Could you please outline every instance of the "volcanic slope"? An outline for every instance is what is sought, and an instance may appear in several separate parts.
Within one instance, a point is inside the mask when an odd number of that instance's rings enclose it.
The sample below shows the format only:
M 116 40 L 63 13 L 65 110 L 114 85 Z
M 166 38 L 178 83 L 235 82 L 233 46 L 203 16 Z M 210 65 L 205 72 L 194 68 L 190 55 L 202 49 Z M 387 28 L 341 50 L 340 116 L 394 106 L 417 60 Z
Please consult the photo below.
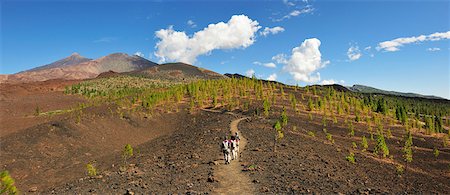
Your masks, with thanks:
M 157 64 L 136 55 L 130 56 L 123 53 L 116 53 L 93 60 L 90 60 L 75 53 L 68 57 L 48 65 L 39 67 L 29 70 L 10 75 L 3 75 L 3 77 L 2 82 L 16 83 L 25 82 L 44 81 L 53 79 L 76 80 L 92 78 L 96 77 L 101 73 L 109 71 L 120 72 L 127 72 L 139 70 L 157 65 Z
M 450 190 L 449 164 L 450 152 L 448 139 L 450 103 L 376 96 L 370 98 L 349 92 L 339 92 L 330 87 L 317 86 L 304 88 L 292 87 L 249 79 L 230 79 L 200 80 L 187 84 L 142 87 L 141 77 L 131 77 L 126 79 L 110 77 L 111 82 L 131 82 L 118 91 L 116 85 L 107 85 L 96 88 L 85 88 L 93 85 L 105 83 L 92 80 L 68 88 L 66 96 L 86 99 L 85 104 L 52 120 L 3 136 L 1 148 L 1 167 L 10 171 L 22 191 L 35 191 L 46 194 L 89 193 L 109 194 L 126 193 L 226 193 L 227 180 L 220 176 L 224 167 L 219 144 L 223 135 L 230 135 L 230 123 L 235 124 L 247 142 L 239 161 L 234 161 L 230 171 L 247 179 L 232 188 L 239 190 L 252 185 L 250 193 L 402 193 L 437 193 L 448 194 Z M 405 165 L 404 156 L 404 138 L 407 131 L 411 132 L 413 143 L 413 161 Z M 135 155 L 125 161 L 122 151 L 126 143 L 133 145 Z M 395 118 L 403 109 L 419 113 L 406 115 L 408 123 L 403 123 Z M 86 166 L 90 161 L 97 169 L 97 176 L 87 176 Z M 281 129 L 275 131 L 274 124 L 281 120 Z M 432 115 L 436 122 L 432 130 L 429 122 Z M 218 111 L 213 113 L 201 110 L 208 107 Z M 233 120 L 250 117 L 237 123 Z M 35 118 L 50 117 L 46 115 L 39 115 Z M 351 163 L 352 155 L 356 163 Z
M 128 73 L 128 75 L 137 75 L 157 80 L 164 80 L 176 82 L 182 82 L 186 83 L 197 80 L 204 79 L 223 79 L 228 77 L 215 72 L 188 64 L 182 63 L 169 63 L 165 64 L 162 64 L 141 70 Z

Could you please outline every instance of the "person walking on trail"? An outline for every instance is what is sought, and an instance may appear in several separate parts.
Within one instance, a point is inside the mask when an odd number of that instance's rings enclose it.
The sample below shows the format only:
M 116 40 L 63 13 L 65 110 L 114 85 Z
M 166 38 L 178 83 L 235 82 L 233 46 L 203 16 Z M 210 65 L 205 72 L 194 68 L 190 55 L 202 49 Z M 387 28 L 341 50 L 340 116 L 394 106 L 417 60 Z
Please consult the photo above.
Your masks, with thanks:
M 237 131 L 236 133 L 235 131 L 235 136 L 234 136 L 236 144 L 236 152 L 238 156 L 239 154 L 239 144 L 240 138 Z
M 221 148 L 224 155 L 224 158 L 225 164 L 230 164 L 231 157 L 230 154 L 230 142 L 227 138 L 227 136 L 225 136 L 224 139 L 221 144 Z

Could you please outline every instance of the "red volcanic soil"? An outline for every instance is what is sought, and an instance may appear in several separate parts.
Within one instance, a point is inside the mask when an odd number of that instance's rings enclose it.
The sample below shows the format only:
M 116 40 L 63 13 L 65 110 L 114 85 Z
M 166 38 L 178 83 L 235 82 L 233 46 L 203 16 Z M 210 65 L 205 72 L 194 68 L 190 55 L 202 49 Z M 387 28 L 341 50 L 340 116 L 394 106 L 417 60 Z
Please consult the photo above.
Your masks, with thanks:
M 335 124 L 329 115 L 325 127 L 322 121 L 322 114 L 301 109 L 298 113 L 291 108 L 289 100 L 278 97 L 268 117 L 261 116 L 262 101 L 255 99 L 246 111 L 236 109 L 231 115 L 220 108 L 215 112 L 198 110 L 194 113 L 188 113 L 186 103 L 180 104 L 176 112 L 158 109 L 150 115 L 142 112 L 122 111 L 112 102 L 97 102 L 82 110 L 49 116 L 34 116 L 36 105 L 44 112 L 74 108 L 80 103 L 93 103 L 80 96 L 63 94 L 64 87 L 79 81 L 50 81 L 29 84 L 1 85 L 1 124 L 0 166 L 2 170 L 9 170 L 18 187 L 23 193 L 62 194 L 121 194 L 212 193 L 216 192 L 237 193 L 241 191 L 224 191 L 223 183 L 230 183 L 220 176 L 224 165 L 219 146 L 223 136 L 230 134 L 230 123 L 236 119 L 250 117 L 238 123 L 238 129 L 248 142 L 239 159 L 229 166 L 239 170 L 230 171 L 230 178 L 239 177 L 251 182 L 235 184 L 243 185 L 257 193 L 280 194 L 311 193 L 345 193 L 349 194 L 388 193 L 435 193 L 450 194 L 450 174 L 449 170 L 450 148 L 443 146 L 440 138 L 414 133 L 414 159 L 402 176 L 395 171 L 398 164 L 404 164 L 402 154 L 404 127 L 383 122 L 384 128 L 392 130 L 392 137 L 386 139 L 392 158 L 382 158 L 372 154 L 375 143 L 368 134 L 366 122 L 354 122 L 355 135 L 350 137 L 345 118 L 353 122 L 354 116 L 339 115 Z M 284 138 L 279 141 L 274 152 L 274 131 L 272 126 L 279 117 L 284 104 L 289 120 L 287 126 L 283 127 Z M 125 144 L 132 144 L 135 155 L 126 162 L 122 159 L 122 151 Z M 89 177 L 86 173 L 86 165 L 89 161 L 96 165 L 99 176 Z M 367 137 L 369 144 L 368 151 L 363 152 L 360 144 L 362 135 Z M 308 96 L 303 101 L 301 97 L 302 90 L 296 93 L 286 88 L 287 93 L 294 93 L 301 104 L 307 105 Z M 352 164 L 344 158 L 351 152 L 355 153 L 356 164 Z M 327 141 L 325 131 L 333 135 L 334 143 Z M 441 154 L 437 157 L 433 156 L 433 148 L 439 148 Z M 310 136 L 307 132 L 314 132 L 315 136 Z M 352 149 L 352 142 L 358 145 Z M 311 113 L 313 120 L 307 116 Z
M 35 117 L 36 108 L 39 107 L 40 112 L 44 112 L 62 109 L 68 109 L 86 101 L 85 99 L 79 96 L 70 96 L 63 94 L 64 87 L 81 81 L 52 80 L 48 80 L 50 81 L 28 83 L 14 84 L 4 83 L 0 84 L 0 133 L 0 137 L 16 131 L 30 127 L 51 120 L 47 117 Z M 55 116 L 54 120 L 60 116 Z

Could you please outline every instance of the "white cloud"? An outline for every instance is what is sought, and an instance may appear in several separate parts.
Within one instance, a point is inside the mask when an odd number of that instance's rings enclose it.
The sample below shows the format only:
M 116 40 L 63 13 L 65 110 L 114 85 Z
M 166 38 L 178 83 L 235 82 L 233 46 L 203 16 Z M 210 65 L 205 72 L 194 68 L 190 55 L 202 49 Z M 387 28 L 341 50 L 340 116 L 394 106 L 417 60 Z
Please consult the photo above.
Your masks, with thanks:
M 160 60 L 160 62 L 177 61 L 188 63 L 194 63 L 199 55 L 209 55 L 213 50 L 222 49 L 226 49 L 245 48 L 251 45 L 255 42 L 255 36 L 257 31 L 261 28 L 258 24 L 258 22 L 251 19 L 244 15 L 234 15 L 227 23 L 221 22 L 214 24 L 210 24 L 202 30 L 195 33 L 191 36 L 186 35 L 186 33 L 173 30 L 173 28 L 163 29 L 156 31 L 156 37 L 161 40 L 155 46 L 156 50 L 155 54 Z
M 328 79 L 330 80 L 323 80 L 319 83 L 322 85 L 327 85 L 340 84 L 344 84 L 345 82 L 344 80 L 336 81 L 332 79 Z
M 348 59 L 351 61 L 354 61 L 359 59 L 362 55 L 361 51 L 360 51 L 358 46 L 351 45 L 347 52 Z
M 291 11 L 290 13 L 278 19 L 272 19 L 272 21 L 277 22 L 278 22 L 282 21 L 286 19 L 290 19 L 292 17 L 296 17 L 302 14 L 304 14 L 313 13 L 315 9 L 310 5 L 308 5 L 303 8 L 304 9 L 299 9 Z
M 407 44 L 417 43 L 427 41 L 436 41 L 446 39 L 450 39 L 450 31 L 446 32 L 438 32 L 428 35 L 422 35 L 410 37 L 406 37 L 394 39 L 395 40 L 386 41 L 379 43 L 377 47 L 375 48 L 379 51 L 382 50 L 388 52 L 392 52 L 400 50 L 399 48 Z
M 144 56 L 144 54 L 142 52 L 138 51 L 139 52 L 135 52 L 134 55 L 138 56 L 143 58 Z
M 292 54 L 289 59 L 287 59 L 283 70 L 286 71 L 293 76 L 294 80 L 298 81 L 302 81 L 311 83 L 315 82 L 320 81 L 320 73 L 316 72 L 318 70 L 324 67 L 331 62 L 327 61 L 322 61 L 321 53 L 319 49 L 321 43 L 319 39 L 315 38 L 307 39 L 298 47 L 292 48 Z
M 277 77 L 277 75 L 278 74 L 274 73 L 270 75 L 269 74 L 269 78 L 268 76 L 266 80 L 272 81 L 276 81 Z
M 442 49 L 438 48 L 428 48 L 427 51 L 432 51 L 430 52 L 439 51 Z
M 187 23 L 187 25 L 191 27 L 192 28 L 193 28 L 197 27 L 196 23 L 192 20 L 188 20 Z
M 254 61 L 256 62 L 253 62 L 253 64 L 258 65 L 264 66 L 270 68 L 276 68 L 276 64 L 271 62 L 269 63 L 262 63 L 258 61 Z
M 253 77 L 253 76 L 255 73 L 256 72 L 252 69 L 250 69 L 245 72 L 245 76 L 249 77 Z
M 286 54 L 278 54 L 274 56 L 271 58 L 272 60 L 279 64 L 286 64 L 287 62 L 287 58 Z
M 372 47 L 370 46 L 368 46 L 363 49 L 367 51 L 371 50 Z
M 260 35 L 265 36 L 266 36 L 270 34 L 277 34 L 284 31 L 285 29 L 282 27 L 277 26 L 272 28 L 266 27 L 265 27 L 263 31 L 260 32 Z
M 292 2 L 287 0 L 283 0 L 283 3 L 286 5 L 290 6 L 294 6 L 296 5 Z

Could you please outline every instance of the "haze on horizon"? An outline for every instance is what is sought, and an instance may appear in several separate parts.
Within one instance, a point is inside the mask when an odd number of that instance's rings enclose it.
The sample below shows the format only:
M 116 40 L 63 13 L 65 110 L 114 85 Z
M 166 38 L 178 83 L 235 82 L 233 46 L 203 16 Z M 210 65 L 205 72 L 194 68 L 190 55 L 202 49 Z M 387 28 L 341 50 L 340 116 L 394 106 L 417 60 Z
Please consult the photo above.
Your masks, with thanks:
M 374 2 L 334 1 L 275 1 L 215 2 L 193 1 L 189 2 L 125 1 L 76 2 L 60 1 L 7 1 L 1 1 L 1 59 L 0 74 L 10 74 L 50 63 L 76 52 L 85 57 L 94 59 L 117 52 L 138 55 L 159 63 L 180 61 L 222 73 L 238 73 L 249 76 L 253 74 L 260 78 L 291 84 L 307 85 L 312 84 L 338 84 L 345 85 L 362 84 L 386 90 L 434 95 L 450 99 L 450 52 L 449 1 L 417 1 L 413 2 L 393 1 Z

